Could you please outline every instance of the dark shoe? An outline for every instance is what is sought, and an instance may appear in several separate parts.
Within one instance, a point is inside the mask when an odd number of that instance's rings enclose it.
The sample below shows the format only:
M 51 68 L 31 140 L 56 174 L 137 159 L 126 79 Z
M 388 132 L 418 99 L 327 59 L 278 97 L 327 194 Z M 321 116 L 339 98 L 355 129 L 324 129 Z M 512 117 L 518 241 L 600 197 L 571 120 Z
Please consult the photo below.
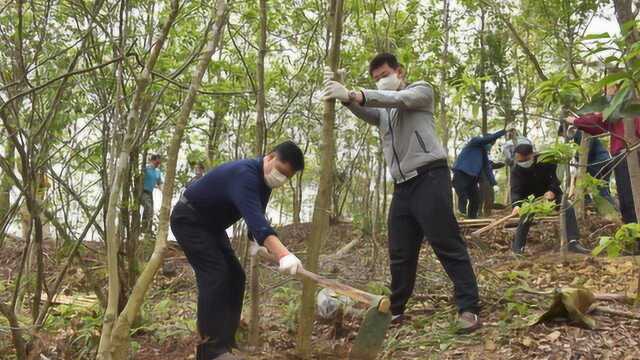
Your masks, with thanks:
M 460 314 L 456 323 L 457 327 L 456 334 L 468 334 L 473 332 L 483 326 L 477 314 L 468 311 Z
M 581 254 L 591 254 L 591 250 L 588 249 L 584 247 L 576 240 L 573 240 L 569 242 L 568 247 L 568 251 L 571 252 Z

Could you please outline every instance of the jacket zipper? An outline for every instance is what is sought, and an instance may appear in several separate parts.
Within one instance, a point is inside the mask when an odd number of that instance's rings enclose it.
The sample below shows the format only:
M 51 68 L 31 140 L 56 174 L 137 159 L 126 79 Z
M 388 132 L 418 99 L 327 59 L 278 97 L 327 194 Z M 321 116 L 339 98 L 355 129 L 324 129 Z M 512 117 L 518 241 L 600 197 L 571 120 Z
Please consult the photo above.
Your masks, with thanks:
M 414 132 L 416 136 L 418 142 L 421 147 L 425 153 L 428 153 L 426 146 L 423 140 L 419 134 L 417 130 L 414 130 Z
M 391 134 L 392 146 L 394 157 L 398 165 L 398 169 L 403 180 L 403 181 L 407 179 L 406 178 L 403 173 L 401 169 L 400 162 L 395 146 L 394 136 L 393 127 L 393 120 L 391 116 L 390 112 L 387 108 L 387 112 L 389 120 L 389 126 Z

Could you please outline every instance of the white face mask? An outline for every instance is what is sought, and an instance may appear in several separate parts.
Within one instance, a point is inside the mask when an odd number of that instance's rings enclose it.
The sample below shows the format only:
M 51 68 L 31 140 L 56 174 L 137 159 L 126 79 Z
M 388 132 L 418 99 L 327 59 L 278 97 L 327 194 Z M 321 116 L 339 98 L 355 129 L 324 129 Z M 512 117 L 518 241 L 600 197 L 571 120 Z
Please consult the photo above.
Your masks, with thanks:
M 516 162 L 517 165 L 523 168 L 529 168 L 533 165 L 534 161 L 534 159 L 530 159 L 530 160 L 520 162 Z
M 401 84 L 402 80 L 398 77 L 396 73 L 391 73 L 391 74 L 383 78 L 379 79 L 376 83 L 378 90 L 391 90 L 393 91 L 398 90 Z
M 285 175 L 280 172 L 275 168 L 273 168 L 271 172 L 269 174 L 265 175 L 265 182 L 269 188 L 273 189 L 281 186 L 285 184 L 288 179 Z

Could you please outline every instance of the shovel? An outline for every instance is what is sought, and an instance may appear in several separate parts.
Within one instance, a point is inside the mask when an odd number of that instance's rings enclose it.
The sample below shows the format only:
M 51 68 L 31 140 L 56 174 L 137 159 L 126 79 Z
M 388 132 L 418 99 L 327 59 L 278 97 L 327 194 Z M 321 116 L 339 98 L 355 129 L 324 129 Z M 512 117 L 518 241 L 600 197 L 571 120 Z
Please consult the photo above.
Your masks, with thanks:
M 377 355 L 380 351 L 384 342 L 385 336 L 391 320 L 390 305 L 389 297 L 372 294 L 324 277 L 304 269 L 299 269 L 295 276 L 301 280 L 309 280 L 321 287 L 330 289 L 337 293 L 348 297 L 358 302 L 368 305 L 369 309 L 365 313 L 363 321 L 350 352 L 349 358 L 366 360 L 375 359 Z M 272 262 L 277 262 L 275 258 L 270 254 L 264 251 L 257 252 L 264 258 Z

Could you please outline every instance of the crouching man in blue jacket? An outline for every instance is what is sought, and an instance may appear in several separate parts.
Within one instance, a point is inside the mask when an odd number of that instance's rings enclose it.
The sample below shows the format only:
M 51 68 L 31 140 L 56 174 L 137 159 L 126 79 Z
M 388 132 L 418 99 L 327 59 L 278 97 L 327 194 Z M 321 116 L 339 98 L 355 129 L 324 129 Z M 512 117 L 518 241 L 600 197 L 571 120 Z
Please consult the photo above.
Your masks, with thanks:
M 302 266 L 301 261 L 283 245 L 265 217 L 265 211 L 272 189 L 282 186 L 297 172 L 304 169 L 304 157 L 299 147 L 292 142 L 288 141 L 276 146 L 272 152 L 261 158 L 234 161 L 218 166 L 188 187 L 173 209 L 171 216 L 171 228 L 195 273 L 198 290 L 197 324 L 203 342 L 197 348 L 196 360 L 223 359 L 227 360 L 238 359 L 231 352 L 232 347 L 236 347 L 234 337 L 240 321 L 245 284 L 245 274 L 231 246 L 225 230 L 243 217 L 255 242 L 251 244 L 253 253 L 263 246 L 279 260 L 279 271 L 294 275 Z
M 460 212 L 469 218 L 473 219 L 477 218 L 480 203 L 479 182 L 484 175 L 492 187 L 497 184 L 493 172 L 492 164 L 489 159 L 488 154 L 492 146 L 498 139 L 506 134 L 506 130 L 501 130 L 495 133 L 472 138 L 463 148 L 456 160 L 453 166 L 453 178 L 452 183 L 458 197 L 458 207 Z

